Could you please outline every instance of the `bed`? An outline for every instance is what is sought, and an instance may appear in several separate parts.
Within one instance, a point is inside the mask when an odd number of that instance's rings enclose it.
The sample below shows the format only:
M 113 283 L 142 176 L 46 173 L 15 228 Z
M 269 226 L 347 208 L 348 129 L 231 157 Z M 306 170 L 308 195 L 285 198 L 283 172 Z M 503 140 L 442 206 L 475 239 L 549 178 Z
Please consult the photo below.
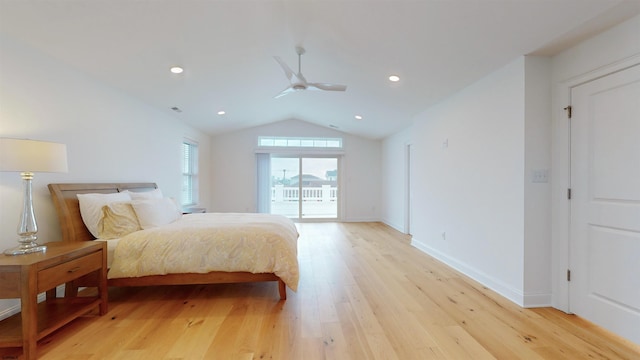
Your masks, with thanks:
M 64 242 L 93 241 L 107 241 L 109 250 L 109 261 L 108 282 L 109 286 L 141 286 L 195 284 L 235 283 L 277 281 L 280 299 L 286 300 L 288 287 L 296 291 L 298 279 L 297 246 L 297 232 L 291 220 L 282 217 L 263 214 L 215 214 L 209 213 L 180 215 L 178 220 L 168 225 L 163 225 L 134 232 L 117 239 L 109 240 L 98 239 L 85 223 L 86 207 L 81 215 L 79 196 L 113 196 L 126 193 L 137 196 L 160 191 L 155 183 L 69 183 L 48 185 L 58 216 Z M 231 270 L 227 268 L 221 270 L 211 266 L 195 270 L 187 269 L 173 270 L 161 269 L 156 273 L 144 266 L 128 266 L 130 259 L 138 250 L 142 255 L 146 247 L 137 245 L 142 241 L 154 242 L 159 241 L 157 234 L 162 231 L 173 232 L 176 236 L 182 223 L 190 222 L 200 224 L 211 221 L 240 232 L 235 248 L 229 251 L 237 252 L 241 246 L 263 253 L 273 251 L 272 259 L 252 261 L 251 268 L 244 268 L 242 264 Z M 223 245 L 216 245 L 215 251 L 209 251 L 208 258 L 203 255 L 208 250 L 198 250 L 195 242 L 176 245 L 186 253 L 193 247 L 198 254 L 184 255 L 191 257 L 177 262 L 188 263 L 216 262 L 230 255 L 224 252 Z M 73 284 L 67 284 L 66 292 L 72 294 L 83 284 L 81 280 Z M 264 225 L 270 233 L 257 237 L 254 230 Z M 132 274 L 128 272 L 132 267 L 144 268 L 148 271 L 139 274 Z M 263 245 L 259 241 L 267 235 L 270 243 L 276 241 L 283 245 L 271 244 Z M 185 230 L 177 241 L 188 241 Z M 174 257 L 181 252 L 174 249 L 168 252 Z M 133 244 L 133 248 L 126 249 L 125 244 Z M 218 254 L 218 259 L 211 258 L 212 254 Z M 158 254 L 167 250 L 156 250 Z M 254 267 L 264 265 L 264 269 Z

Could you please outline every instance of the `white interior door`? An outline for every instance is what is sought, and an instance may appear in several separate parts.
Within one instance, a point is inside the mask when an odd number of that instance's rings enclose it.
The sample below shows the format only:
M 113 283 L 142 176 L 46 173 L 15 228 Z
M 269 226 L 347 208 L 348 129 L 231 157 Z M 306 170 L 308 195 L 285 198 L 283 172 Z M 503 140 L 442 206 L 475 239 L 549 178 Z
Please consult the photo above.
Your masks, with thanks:
M 571 96 L 573 115 L 571 121 L 571 186 L 572 190 L 570 238 L 570 262 L 571 278 L 569 285 L 570 311 L 640 344 L 640 64 L 627 69 L 589 82 L 572 89 Z

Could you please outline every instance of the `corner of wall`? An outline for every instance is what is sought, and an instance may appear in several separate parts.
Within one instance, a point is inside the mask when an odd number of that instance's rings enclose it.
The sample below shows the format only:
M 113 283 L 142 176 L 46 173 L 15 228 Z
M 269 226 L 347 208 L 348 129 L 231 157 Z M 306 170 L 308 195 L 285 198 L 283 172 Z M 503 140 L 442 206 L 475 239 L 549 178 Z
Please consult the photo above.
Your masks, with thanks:
M 542 56 L 525 56 L 524 129 L 525 148 L 524 157 L 524 237 L 523 290 L 525 307 L 550 303 L 550 295 L 552 287 L 551 280 L 551 218 L 549 209 L 551 208 L 551 184 L 548 178 L 552 175 L 551 166 L 551 126 L 552 122 L 551 95 L 551 58 Z

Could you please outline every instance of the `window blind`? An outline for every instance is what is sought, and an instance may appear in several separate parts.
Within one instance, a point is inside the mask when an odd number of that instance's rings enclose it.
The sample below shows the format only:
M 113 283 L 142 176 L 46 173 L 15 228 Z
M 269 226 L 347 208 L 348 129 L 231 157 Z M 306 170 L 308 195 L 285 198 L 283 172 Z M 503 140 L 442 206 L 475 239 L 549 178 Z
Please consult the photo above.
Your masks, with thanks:
M 198 197 L 197 194 L 197 160 L 197 144 L 186 140 L 182 143 L 183 165 L 182 202 L 181 200 L 183 206 L 188 205 L 193 205 L 197 204 Z

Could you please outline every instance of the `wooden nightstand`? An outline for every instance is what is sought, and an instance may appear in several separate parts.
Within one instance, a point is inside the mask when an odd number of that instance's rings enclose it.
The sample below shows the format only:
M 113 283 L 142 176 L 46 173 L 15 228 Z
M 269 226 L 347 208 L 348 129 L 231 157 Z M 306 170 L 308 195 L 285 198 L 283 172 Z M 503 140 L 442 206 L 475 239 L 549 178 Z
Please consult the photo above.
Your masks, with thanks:
M 47 243 L 47 252 L 14 256 L 0 255 L 0 299 L 21 298 L 21 314 L 17 314 L 0 322 L 0 347 L 23 347 L 24 359 L 37 359 L 37 341 L 76 318 L 85 314 L 97 307 L 101 316 L 108 311 L 106 269 L 106 243 L 99 240 L 73 243 L 55 242 Z M 56 295 L 56 286 L 65 283 L 69 283 L 88 274 L 95 274 L 92 285 L 98 288 L 98 296 L 72 297 L 68 291 L 67 296 L 59 299 Z M 37 295 L 46 291 L 46 301 L 37 304 Z
M 202 213 L 206 213 L 206 208 L 198 207 L 189 207 L 187 208 L 183 208 L 182 210 L 182 214 L 187 214 Z

